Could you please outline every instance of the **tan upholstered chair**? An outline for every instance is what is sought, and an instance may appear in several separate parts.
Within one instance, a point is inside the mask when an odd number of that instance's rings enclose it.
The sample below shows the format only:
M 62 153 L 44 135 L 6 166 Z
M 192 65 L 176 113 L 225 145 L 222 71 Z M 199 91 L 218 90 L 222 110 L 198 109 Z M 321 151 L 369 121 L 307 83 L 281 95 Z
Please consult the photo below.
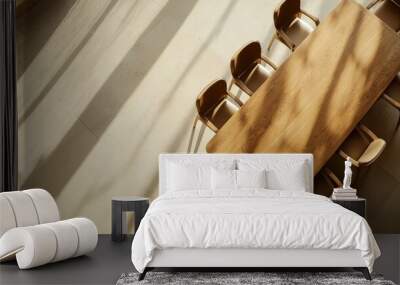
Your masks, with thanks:
M 200 120 L 203 124 L 216 133 L 237 110 L 244 104 L 227 90 L 227 86 L 226 81 L 221 79 L 222 80 L 217 80 L 211 83 L 203 89 L 197 97 L 196 104 L 198 114 L 196 115 L 192 129 L 187 152 L 190 153 L 197 121 Z M 203 131 L 200 131 L 199 137 L 196 144 L 194 152 L 198 152 L 197 151 Z
M 370 129 L 363 125 L 359 125 L 350 135 L 343 144 L 338 152 L 338 155 L 345 160 L 349 157 L 356 169 L 363 167 L 367 167 L 377 160 L 382 153 L 387 143 L 382 139 L 378 138 Z M 327 167 L 322 170 L 322 174 L 330 184 L 334 187 L 341 187 L 342 183 L 338 177 L 334 173 L 334 172 Z
M 230 91 L 233 84 L 237 85 L 240 89 L 250 96 L 254 93 L 257 89 L 278 67 L 269 59 L 261 54 L 261 46 L 259 42 L 255 41 L 247 44 L 237 51 L 231 59 L 230 64 L 232 79 L 228 89 Z M 268 64 L 271 68 L 264 66 L 263 63 Z
M 275 9 L 274 14 L 274 24 L 276 31 L 268 46 L 269 51 L 274 40 L 277 39 L 284 43 L 287 47 L 293 51 L 315 28 L 319 23 L 319 19 L 312 15 L 301 9 L 300 4 L 300 0 L 284 0 L 280 6 Z M 301 16 L 305 16 L 311 20 L 315 24 L 313 25 L 308 22 Z
M 375 0 L 366 6 L 370 10 L 378 17 L 390 27 L 397 32 L 400 31 L 400 0 Z

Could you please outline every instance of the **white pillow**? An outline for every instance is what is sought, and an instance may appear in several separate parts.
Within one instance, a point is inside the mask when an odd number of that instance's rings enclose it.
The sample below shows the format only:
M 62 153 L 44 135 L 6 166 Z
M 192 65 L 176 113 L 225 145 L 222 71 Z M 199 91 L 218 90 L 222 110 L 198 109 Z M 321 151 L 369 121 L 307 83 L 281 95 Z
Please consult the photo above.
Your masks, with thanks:
M 198 189 L 210 189 L 211 185 L 210 184 L 210 174 L 211 168 L 209 167 L 184 166 L 183 165 L 171 163 L 169 166 L 168 189 L 172 191 L 178 191 Z
M 236 189 L 236 170 L 223 169 L 219 169 L 213 168 L 212 167 L 211 174 L 212 189 L 216 190 L 219 189 Z
M 305 192 L 307 188 L 307 184 L 305 172 L 304 165 L 297 165 L 297 167 L 291 168 L 283 171 L 279 169 L 272 169 L 267 172 L 268 188 L 275 190 L 282 190 L 301 191 Z
M 221 189 L 225 189 L 236 190 L 242 188 L 266 188 L 267 183 L 266 170 L 238 170 L 218 169 L 212 168 L 211 173 L 212 189 L 216 190 Z
M 182 159 L 171 161 L 167 163 L 167 191 L 178 191 L 198 189 L 202 189 L 211 190 L 211 168 L 220 169 L 234 169 L 236 161 L 232 160 L 214 160 L 206 159 L 200 160 Z
M 237 161 L 239 170 L 260 170 L 264 169 L 267 170 L 266 176 L 267 176 L 267 189 L 280 190 L 305 191 L 309 188 L 310 183 L 307 178 L 308 171 L 309 171 L 305 160 L 259 160 L 261 159 L 251 160 L 241 159 Z
M 235 170 L 236 174 L 237 188 L 267 188 L 267 172 L 264 168 L 263 170 Z

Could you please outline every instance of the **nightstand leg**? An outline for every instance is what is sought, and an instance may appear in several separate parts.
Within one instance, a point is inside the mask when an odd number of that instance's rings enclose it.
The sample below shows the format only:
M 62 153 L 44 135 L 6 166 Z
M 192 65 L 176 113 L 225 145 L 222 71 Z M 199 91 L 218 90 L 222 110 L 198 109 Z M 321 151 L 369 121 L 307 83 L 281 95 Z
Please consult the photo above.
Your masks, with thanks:
M 122 218 L 123 213 L 122 209 L 122 205 L 113 201 L 112 204 L 112 241 L 121 241 L 124 239 L 123 234 L 123 216 Z

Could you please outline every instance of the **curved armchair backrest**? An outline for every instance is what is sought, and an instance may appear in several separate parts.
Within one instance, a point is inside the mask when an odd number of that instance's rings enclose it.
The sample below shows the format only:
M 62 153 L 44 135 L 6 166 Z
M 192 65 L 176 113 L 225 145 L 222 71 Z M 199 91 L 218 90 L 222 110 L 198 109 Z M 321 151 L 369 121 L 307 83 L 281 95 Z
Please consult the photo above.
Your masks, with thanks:
M 59 210 L 52 196 L 46 191 L 42 189 L 30 189 L 30 190 L 6 192 L 0 193 L 0 238 L 7 230 L 17 227 L 22 227 L 59 221 Z
M 379 139 L 379 138 L 372 141 L 364 152 L 358 160 L 360 166 L 368 166 L 375 162 L 379 157 L 382 153 L 385 148 L 386 144 L 386 142 L 382 139 Z
M 274 12 L 274 24 L 276 29 L 279 30 L 286 30 L 294 20 L 297 16 L 300 11 L 300 0 L 286 0 L 282 2 L 282 3 Z
M 237 79 L 240 75 L 254 65 L 257 61 L 261 59 L 261 46 L 258 41 L 254 41 L 245 45 L 235 53 L 231 60 L 230 65 L 232 76 Z
M 227 86 L 225 80 L 216 80 L 205 87 L 198 96 L 196 101 L 196 105 L 200 118 L 204 118 L 208 120 L 211 113 L 214 108 L 218 106 L 218 105 L 227 95 Z

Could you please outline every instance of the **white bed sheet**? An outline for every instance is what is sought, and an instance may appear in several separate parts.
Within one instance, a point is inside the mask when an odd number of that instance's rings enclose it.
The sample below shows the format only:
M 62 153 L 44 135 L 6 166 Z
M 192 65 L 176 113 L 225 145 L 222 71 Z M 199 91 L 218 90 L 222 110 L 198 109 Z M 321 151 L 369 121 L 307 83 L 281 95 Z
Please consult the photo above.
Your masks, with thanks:
M 260 248 L 283 249 L 358 249 L 371 273 L 374 261 L 381 254 L 367 222 L 360 216 L 333 203 L 326 197 L 305 192 L 256 189 L 242 189 L 235 191 L 224 190 L 212 191 L 188 190 L 163 194 L 154 201 L 140 224 L 132 244 L 132 261 L 136 269 L 141 273 L 152 259 L 155 249 L 180 248 Z

